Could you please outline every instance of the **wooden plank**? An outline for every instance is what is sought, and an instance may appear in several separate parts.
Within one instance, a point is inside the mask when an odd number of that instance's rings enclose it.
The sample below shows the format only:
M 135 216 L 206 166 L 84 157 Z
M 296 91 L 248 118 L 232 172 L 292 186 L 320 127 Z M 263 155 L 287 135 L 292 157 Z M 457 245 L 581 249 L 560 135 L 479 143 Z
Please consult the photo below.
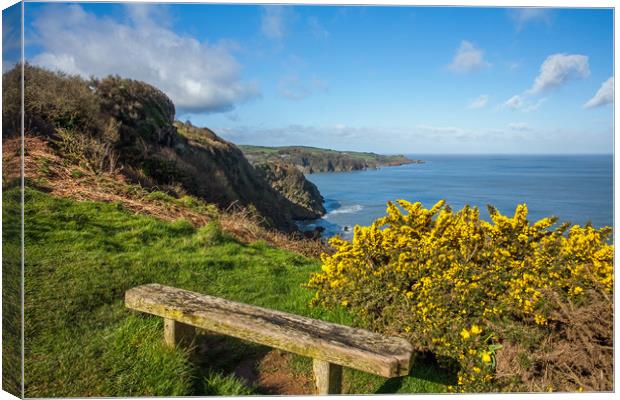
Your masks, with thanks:
M 168 318 L 164 318 L 164 339 L 167 345 L 171 347 L 175 347 L 178 345 L 189 346 L 191 345 L 195 335 L 195 329 L 193 326 L 182 323 Z
M 128 290 L 125 295 L 125 304 L 128 308 L 185 323 L 199 328 L 280 349 L 305 356 L 387 377 L 406 376 L 409 372 L 413 349 L 410 343 L 401 338 L 389 337 L 363 330 L 236 302 L 158 284 L 148 284 Z
M 315 378 L 316 391 L 318 395 L 341 394 L 342 374 L 342 366 L 330 363 L 322 360 L 314 359 L 313 362 L 313 370 Z

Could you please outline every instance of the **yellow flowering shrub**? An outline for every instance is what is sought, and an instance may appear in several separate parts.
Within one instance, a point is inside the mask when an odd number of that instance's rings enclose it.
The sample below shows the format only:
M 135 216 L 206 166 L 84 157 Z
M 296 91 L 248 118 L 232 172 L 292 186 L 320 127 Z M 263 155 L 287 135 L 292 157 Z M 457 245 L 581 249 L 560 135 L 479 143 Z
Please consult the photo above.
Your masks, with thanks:
M 613 246 L 609 243 L 611 228 L 597 229 L 589 225 L 581 226 L 556 225 L 556 218 L 544 218 L 534 223 L 527 221 L 527 205 L 519 205 L 512 217 L 501 215 L 494 207 L 489 207 L 490 221 L 481 220 L 478 208 L 466 206 L 456 213 L 441 201 L 428 210 L 420 204 L 399 200 L 397 204 L 387 203 L 387 215 L 367 227 L 356 226 L 351 243 L 336 237 L 329 241 L 335 253 L 322 255 L 322 271 L 312 276 L 307 286 L 317 291 L 313 303 L 344 306 L 360 317 L 361 323 L 374 330 L 407 337 L 419 350 L 433 352 L 439 361 L 458 370 L 458 383 L 453 389 L 457 391 L 475 391 L 492 390 L 494 384 L 495 356 L 502 351 L 500 326 L 506 319 L 541 330 L 547 329 L 554 310 L 546 295 L 552 290 L 568 302 L 585 302 L 589 289 L 611 293 L 613 282 Z

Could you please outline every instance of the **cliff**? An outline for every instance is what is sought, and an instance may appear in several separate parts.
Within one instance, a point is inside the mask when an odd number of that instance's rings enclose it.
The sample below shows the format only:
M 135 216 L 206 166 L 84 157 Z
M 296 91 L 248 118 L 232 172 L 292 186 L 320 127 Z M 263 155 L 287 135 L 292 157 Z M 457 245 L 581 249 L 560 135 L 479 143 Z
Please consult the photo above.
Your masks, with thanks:
M 297 219 L 315 219 L 319 218 L 326 213 L 323 203 L 324 200 L 318 189 L 314 184 L 307 180 L 301 171 L 291 164 L 279 162 L 268 162 L 255 165 L 256 169 L 261 173 L 265 180 L 269 182 L 273 188 L 279 192 L 286 198 L 298 206 L 294 213 Z
M 309 219 L 318 218 L 325 213 L 322 204 L 322 198 L 316 186 L 306 180 L 299 171 L 262 165 L 252 166 L 237 146 L 222 139 L 209 129 L 196 127 L 177 121 L 174 124 L 179 134 L 188 140 L 188 144 L 176 144 L 176 154 L 181 156 L 176 160 L 178 164 L 187 164 L 187 176 L 191 178 L 190 185 L 204 188 L 206 192 L 200 193 L 203 197 L 209 196 L 219 204 L 237 200 L 244 204 L 252 204 L 264 215 L 268 215 L 275 219 L 278 213 L 288 220 Z M 221 200 L 214 197 L 223 197 Z
M 254 168 L 235 145 L 224 140 L 208 129 L 195 127 L 175 121 L 175 106 L 164 93 L 145 83 L 113 76 L 100 80 L 87 81 L 75 76 L 69 76 L 25 65 L 25 94 L 26 98 L 25 121 L 26 134 L 43 138 L 63 162 L 82 165 L 99 173 L 120 172 L 130 181 L 150 190 L 160 190 L 177 197 L 189 194 L 224 208 L 236 204 L 253 211 L 263 217 L 267 226 L 290 232 L 297 230 L 293 220 L 309 215 L 300 206 L 285 197 L 266 180 L 264 171 Z M 3 102 L 11 103 L 11 96 L 19 95 L 19 90 L 11 90 L 12 86 L 20 84 L 19 71 L 15 69 L 3 74 Z M 20 115 L 3 113 L 4 124 L 3 137 L 18 134 L 11 127 L 19 126 L 19 121 L 11 121 Z
M 384 166 L 395 166 L 414 163 L 424 163 L 420 160 L 412 160 L 402 155 L 383 155 L 367 152 L 337 151 L 333 150 L 302 146 L 271 147 L 240 145 L 241 149 L 249 161 L 255 164 L 261 164 L 278 162 L 292 164 L 300 171 L 304 173 L 335 172 L 375 169 Z

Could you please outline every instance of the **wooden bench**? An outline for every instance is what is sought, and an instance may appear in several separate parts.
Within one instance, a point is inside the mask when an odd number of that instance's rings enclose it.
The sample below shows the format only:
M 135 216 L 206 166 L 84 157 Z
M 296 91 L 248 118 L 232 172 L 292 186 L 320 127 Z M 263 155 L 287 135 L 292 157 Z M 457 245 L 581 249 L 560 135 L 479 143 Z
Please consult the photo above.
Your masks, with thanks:
M 195 327 L 209 331 L 280 349 L 312 358 L 317 394 L 341 394 L 342 367 L 348 367 L 385 377 L 405 376 L 409 373 L 413 350 L 411 344 L 403 338 L 389 337 L 363 330 L 236 302 L 158 284 L 149 284 L 130 289 L 125 294 L 125 304 L 127 308 L 159 316 L 164 318 L 164 337 L 167 344 L 173 347 L 182 342 L 190 344 L 195 333 Z

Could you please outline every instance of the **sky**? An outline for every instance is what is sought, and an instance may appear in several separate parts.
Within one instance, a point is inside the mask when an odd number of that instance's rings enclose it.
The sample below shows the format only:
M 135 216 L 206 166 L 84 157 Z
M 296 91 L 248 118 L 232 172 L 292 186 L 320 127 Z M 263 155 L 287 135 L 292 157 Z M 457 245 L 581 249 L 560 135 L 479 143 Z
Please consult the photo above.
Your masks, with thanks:
M 25 56 L 29 63 L 86 77 L 115 74 L 149 83 L 163 90 L 175 102 L 178 119 L 209 128 L 236 144 L 281 145 L 305 145 L 345 150 L 414 154 L 555 153 L 613 153 L 613 13 L 611 9 L 436 7 L 277 6 L 176 4 L 48 4 L 27 2 L 25 6 Z

